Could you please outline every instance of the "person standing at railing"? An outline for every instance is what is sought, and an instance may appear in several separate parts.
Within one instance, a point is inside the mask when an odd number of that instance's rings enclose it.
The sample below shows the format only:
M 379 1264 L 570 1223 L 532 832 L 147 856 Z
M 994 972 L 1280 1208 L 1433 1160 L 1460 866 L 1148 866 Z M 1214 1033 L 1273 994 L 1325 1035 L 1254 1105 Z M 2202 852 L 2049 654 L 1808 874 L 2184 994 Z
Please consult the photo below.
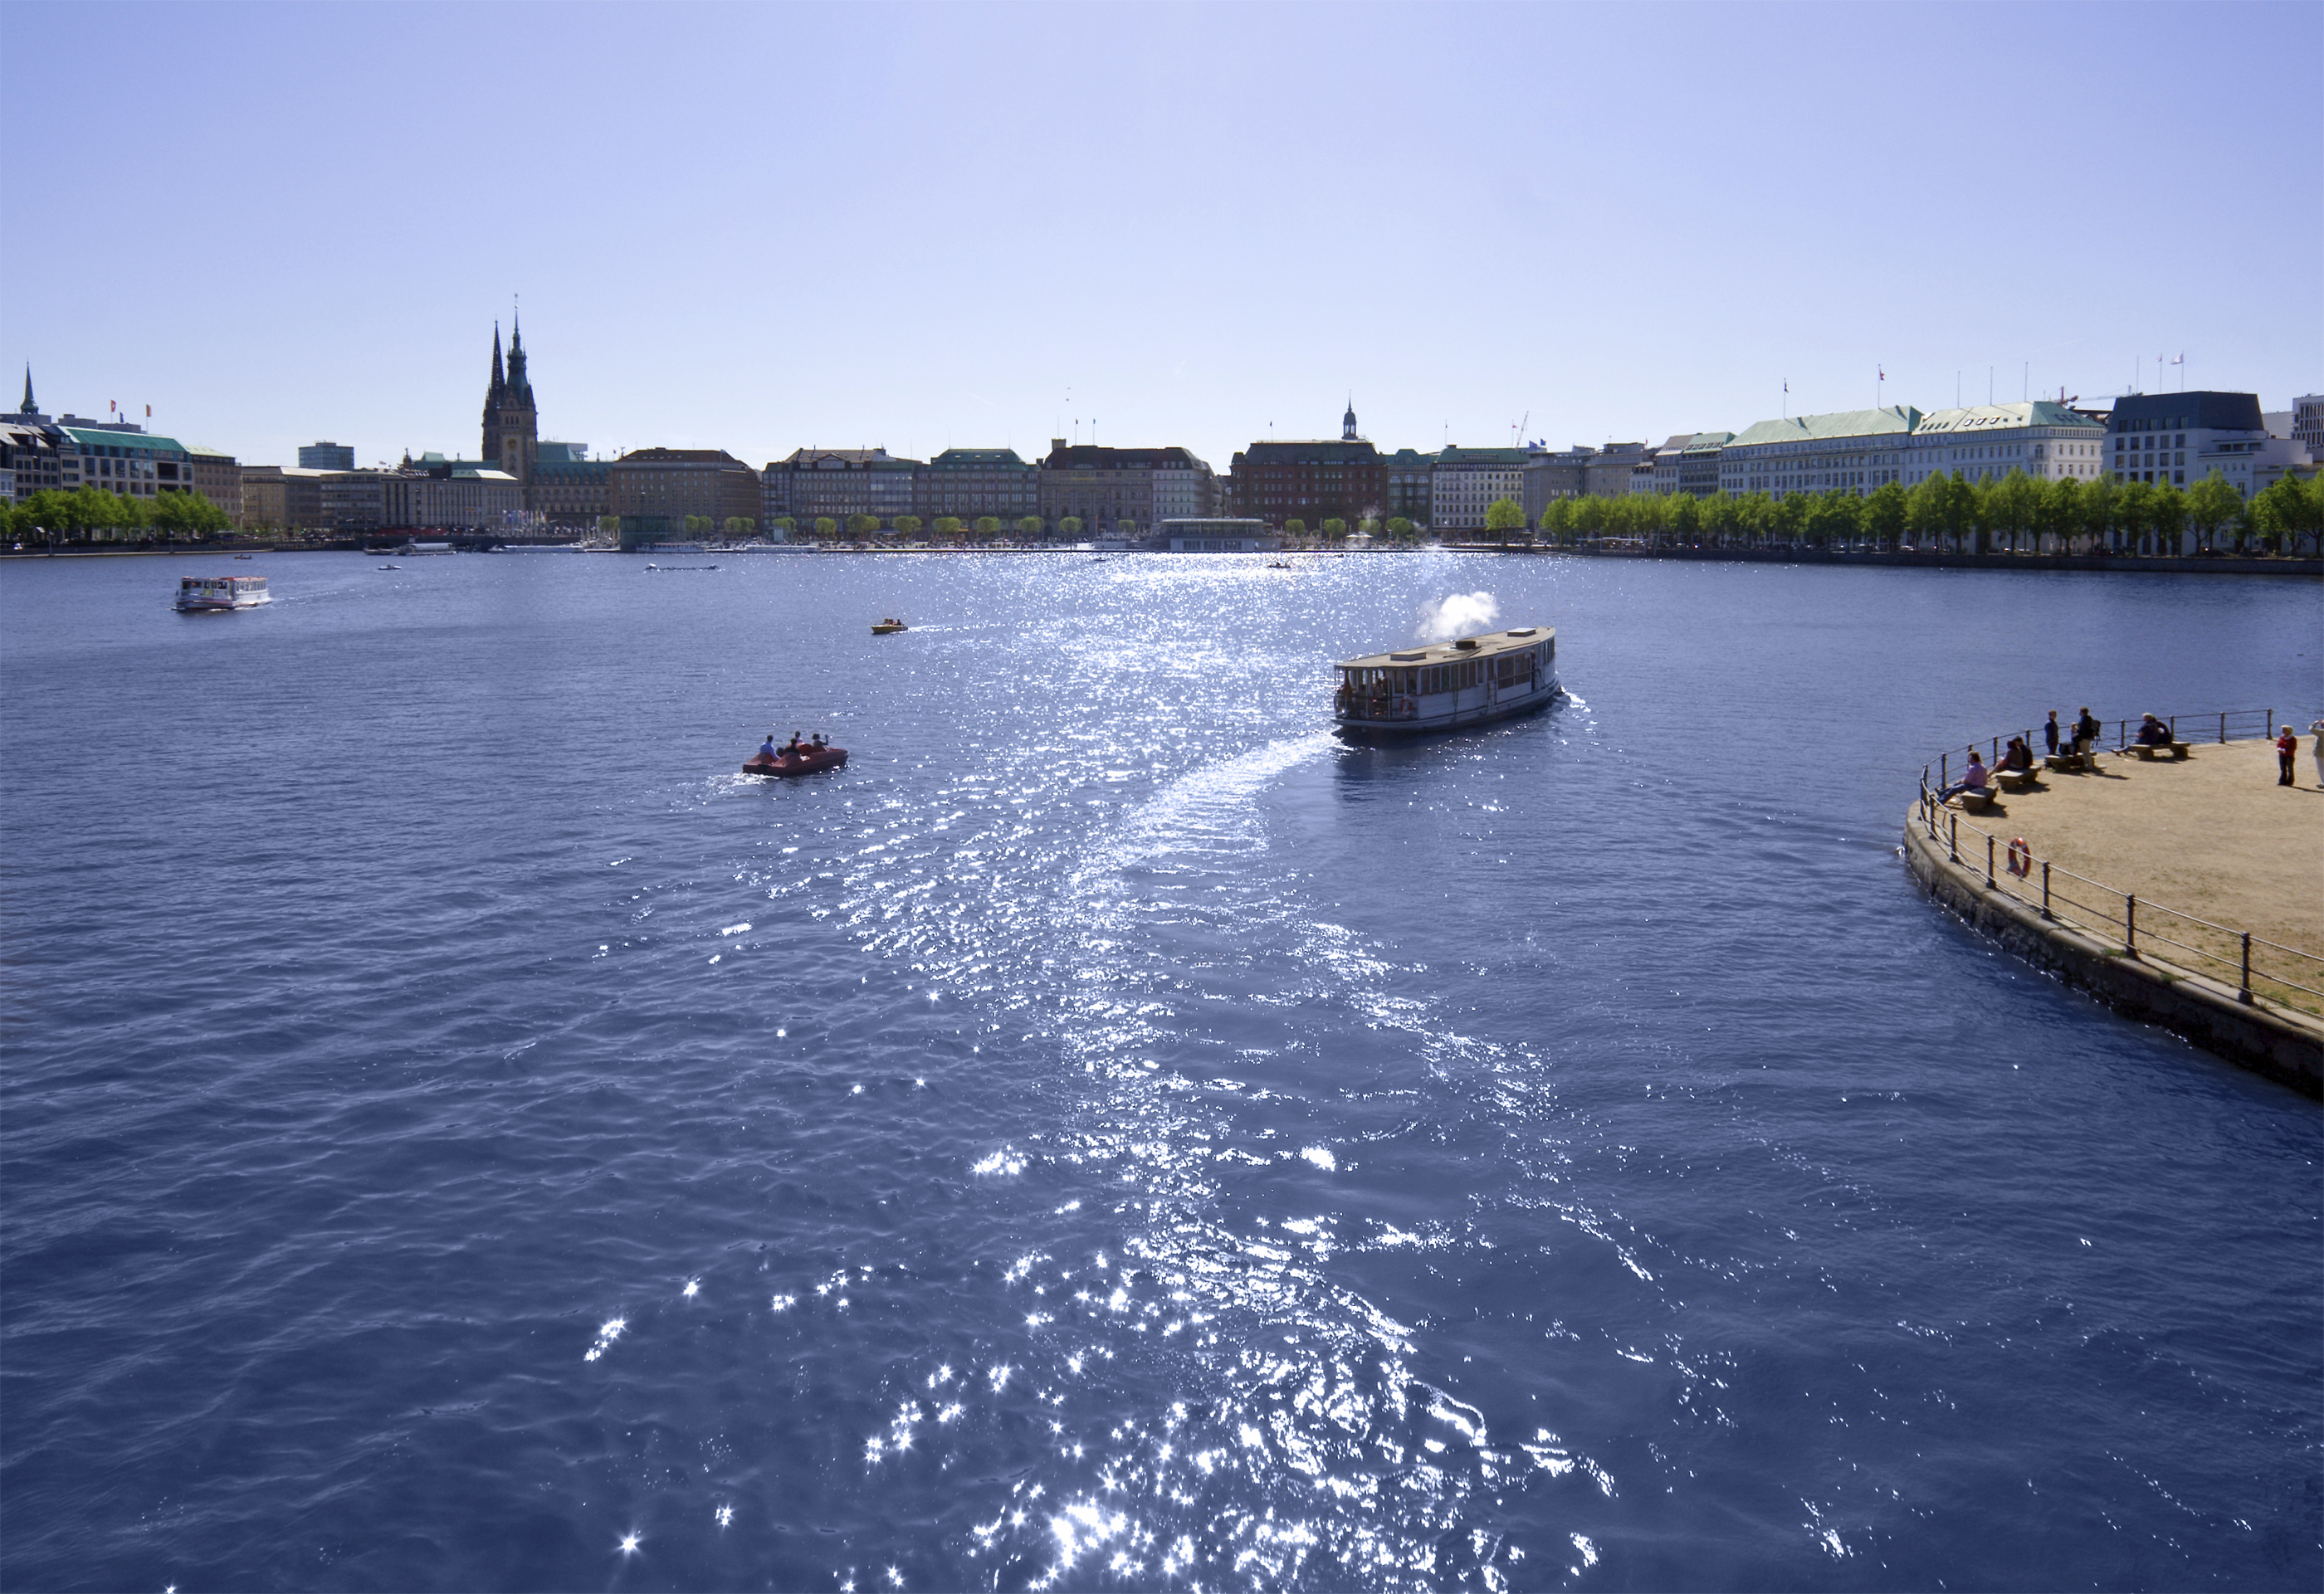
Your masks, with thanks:
M 2311 738 L 2311 755 L 2315 764 L 2319 787 L 2324 789 L 2324 719 L 2319 719 L 2310 724 L 2310 731 Z
M 2100 723 L 2091 714 L 2089 706 L 2083 705 L 2074 729 L 2075 752 L 2088 757 L 2092 751 L 2102 731 Z
M 2279 785 L 2296 788 L 2296 757 L 2299 740 L 2288 722 L 2281 731 L 2275 742 L 2280 766 Z
M 2054 756 L 2060 751 L 2061 732 L 2056 711 L 2048 712 L 2048 717 L 2043 731 L 2045 741 L 2046 751 L 2049 755 Z

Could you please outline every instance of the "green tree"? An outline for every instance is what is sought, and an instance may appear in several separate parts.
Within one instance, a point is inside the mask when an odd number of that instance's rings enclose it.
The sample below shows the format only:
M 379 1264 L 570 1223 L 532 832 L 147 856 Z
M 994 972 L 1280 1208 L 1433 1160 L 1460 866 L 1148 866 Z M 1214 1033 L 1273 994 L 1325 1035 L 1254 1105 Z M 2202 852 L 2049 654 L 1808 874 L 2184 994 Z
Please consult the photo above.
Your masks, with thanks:
M 1304 521 L 1297 518 L 1292 518 L 1286 521 L 1284 530 L 1286 535 L 1296 538 L 1305 535 L 1306 528 Z
M 936 518 L 931 525 L 931 530 L 937 539 L 944 542 L 958 542 L 964 523 L 957 517 L 946 515 Z
M 1037 515 L 1029 515 L 1018 520 L 1015 528 L 1020 539 L 1028 542 L 1038 541 L 1042 539 L 1045 528 L 1043 521 Z
M 770 530 L 779 530 L 787 539 L 797 529 L 797 521 L 795 517 L 787 514 L 775 517 L 769 522 Z
M 878 517 L 860 512 L 848 517 L 845 525 L 851 538 L 859 541 L 875 535 L 881 528 Z
M 755 522 L 750 517 L 727 517 L 723 523 L 724 533 L 729 540 L 742 540 L 750 539 L 755 531 Z
M 2207 553 L 2213 552 L 2217 535 L 2241 517 L 2244 507 L 2240 494 L 2229 484 L 2219 469 L 2215 465 L 2207 476 L 2185 493 L 2187 518 L 2197 532 L 2199 550 Z
M 1804 511 L 1803 530 L 1810 545 L 1826 548 L 1843 546 L 1855 539 L 1860 525 L 1862 500 L 1849 488 L 1835 487 L 1812 495 Z
M 2254 528 L 2270 552 L 2289 556 L 2301 551 L 2310 539 L 2324 536 L 2324 475 L 2305 479 L 2289 471 L 2253 498 L 2250 511 Z
M 2035 507 L 2040 489 L 2021 467 L 2013 466 L 2006 476 L 1987 491 L 1983 506 L 1989 528 L 1997 534 L 2008 537 L 2010 552 L 2021 551 L 2021 539 L 2034 528 Z
M 1891 480 L 1877 488 L 1865 499 L 1861 527 L 1877 549 L 1894 549 L 1901 540 L 1908 518 L 1907 493 L 1900 483 Z
M 1681 547 L 1699 546 L 1702 532 L 1702 502 L 1692 493 L 1679 492 L 1668 497 L 1668 526 L 1673 538 Z
M 830 516 L 816 517 L 813 524 L 814 531 L 818 539 L 828 540 L 836 536 L 840 528 L 838 522 Z
M 1401 516 L 1392 516 L 1385 522 L 1388 536 L 1400 541 L 1410 537 L 1414 530 L 1414 523 L 1408 518 Z
M 977 518 L 974 523 L 974 531 L 978 537 L 989 541 L 998 537 L 1002 528 L 1002 523 L 998 517 L 988 515 Z
M 1333 542 L 1344 541 L 1347 535 L 1347 525 L 1343 518 L 1333 517 L 1322 521 L 1319 530 L 1322 536 Z
M 684 517 L 683 526 L 686 536 L 689 540 L 701 539 L 708 534 L 714 523 L 710 516 L 689 514 Z
M 1078 539 L 1084 529 L 1084 523 L 1078 516 L 1067 515 L 1059 520 L 1058 528 L 1060 535 L 1068 541 Z
M 895 517 L 891 523 L 898 535 L 908 539 L 918 537 L 923 528 L 921 517 L 907 514 Z
M 608 514 L 597 518 L 596 528 L 600 537 L 618 539 L 621 528 L 620 516 Z
M 2134 553 L 2144 553 L 2150 525 L 2150 515 L 2154 490 L 2151 484 L 2138 482 L 2126 482 L 2116 495 L 2113 511 L 2113 524 L 2121 538 L 2126 550 Z
M 2071 552 L 2070 539 L 2079 527 L 2080 512 L 2080 482 L 2075 478 L 2064 478 L 2037 484 L 2037 493 L 2033 513 L 2037 552 L 2045 551 L 2048 539 L 2056 539 L 2058 552 Z
M 2188 516 L 2187 495 L 2173 484 L 2157 483 L 2149 503 L 2147 520 L 2154 538 L 2154 551 L 2159 556 L 2175 556 L 2181 552 L 2181 544 Z
M 2089 539 L 2092 551 L 2104 552 L 2111 548 L 2109 536 L 2115 526 L 2119 509 L 2119 487 L 2112 474 L 2108 473 L 2091 479 L 2083 484 L 2077 496 L 2079 524 L 2076 530 Z
M 1508 541 L 1508 533 L 1523 530 L 1527 522 L 1521 505 L 1513 500 L 1504 497 L 1493 501 L 1486 510 L 1485 528 L 1488 532 L 1499 534 L 1499 540 L 1505 544 Z

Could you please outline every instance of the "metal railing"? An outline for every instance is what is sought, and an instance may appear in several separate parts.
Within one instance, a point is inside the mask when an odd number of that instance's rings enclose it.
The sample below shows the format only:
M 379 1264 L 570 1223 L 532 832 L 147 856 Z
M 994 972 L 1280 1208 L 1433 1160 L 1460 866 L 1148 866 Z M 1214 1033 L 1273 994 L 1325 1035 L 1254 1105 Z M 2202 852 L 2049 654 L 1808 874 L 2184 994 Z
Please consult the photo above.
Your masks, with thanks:
M 2287 1008 L 2313 1017 L 2324 1016 L 2324 955 L 2270 941 L 2239 927 L 2214 923 L 2069 871 L 1974 825 L 1961 825 L 1960 814 L 1945 806 L 1944 785 L 1930 785 L 1931 768 L 1924 765 L 1916 815 L 1931 842 L 1943 844 L 1949 861 L 1974 871 L 1981 863 L 1986 887 L 2036 909 L 2044 920 L 2070 925 L 2118 946 L 2123 956 L 2204 975 L 2233 988 L 2239 1001 Z M 2273 710 L 2167 716 L 2174 733 L 2181 720 L 2216 729 L 2222 743 L 2241 723 L 2264 723 L 2272 737 L 2275 724 Z
M 2249 739 L 2255 733 L 2272 740 L 2278 729 L 2274 709 L 2256 709 L 2159 715 L 2171 729 L 2173 742 L 2181 742 L 2180 724 L 2185 721 L 2190 734 L 2224 744 L 2235 739 Z M 2107 744 L 2107 726 L 2114 726 L 2111 751 L 2120 752 L 2132 746 L 2139 721 L 2098 719 L 2099 733 L 2093 744 L 2101 748 Z M 1950 787 L 1950 752 L 1941 754 L 1935 767 L 1940 789 Z M 1991 751 L 1986 765 L 1989 770 L 1997 765 L 2005 742 L 1999 734 L 1989 738 Z M 2072 742 L 2073 723 L 2061 723 L 2061 746 Z M 2036 728 L 2017 733 L 2029 749 L 2035 747 Z M 1926 787 L 1932 766 L 1923 764 L 1923 781 Z M 1974 739 L 1965 745 L 1965 751 L 1975 748 Z

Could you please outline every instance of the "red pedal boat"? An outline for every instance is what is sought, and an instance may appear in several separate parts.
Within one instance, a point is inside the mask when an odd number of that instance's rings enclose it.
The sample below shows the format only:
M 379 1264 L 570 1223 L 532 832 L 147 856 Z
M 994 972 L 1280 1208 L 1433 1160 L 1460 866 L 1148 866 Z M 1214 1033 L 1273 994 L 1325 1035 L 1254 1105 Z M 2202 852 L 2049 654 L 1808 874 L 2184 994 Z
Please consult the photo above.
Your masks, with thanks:
M 832 746 L 803 746 L 795 752 L 787 749 L 770 760 L 762 753 L 755 754 L 741 769 L 745 775 L 770 777 L 790 777 L 810 774 L 843 766 L 849 757 L 846 750 Z

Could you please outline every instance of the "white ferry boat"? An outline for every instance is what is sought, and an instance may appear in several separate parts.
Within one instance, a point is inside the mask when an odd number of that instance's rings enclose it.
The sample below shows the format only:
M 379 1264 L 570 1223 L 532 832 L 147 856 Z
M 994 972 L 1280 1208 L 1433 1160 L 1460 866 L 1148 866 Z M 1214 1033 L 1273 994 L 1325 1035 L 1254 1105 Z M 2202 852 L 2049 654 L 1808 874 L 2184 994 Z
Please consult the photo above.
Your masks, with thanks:
M 1335 699 L 1334 716 L 1342 733 L 1359 738 L 1389 737 L 1450 730 L 1534 712 L 1549 705 L 1561 692 L 1554 669 L 1554 630 L 1548 627 L 1524 627 L 1350 659 L 1337 665 L 1342 679 Z
M 181 613 L 227 612 L 261 606 L 271 603 L 267 577 L 256 576 L 235 576 L 214 577 L 182 576 L 174 606 Z

